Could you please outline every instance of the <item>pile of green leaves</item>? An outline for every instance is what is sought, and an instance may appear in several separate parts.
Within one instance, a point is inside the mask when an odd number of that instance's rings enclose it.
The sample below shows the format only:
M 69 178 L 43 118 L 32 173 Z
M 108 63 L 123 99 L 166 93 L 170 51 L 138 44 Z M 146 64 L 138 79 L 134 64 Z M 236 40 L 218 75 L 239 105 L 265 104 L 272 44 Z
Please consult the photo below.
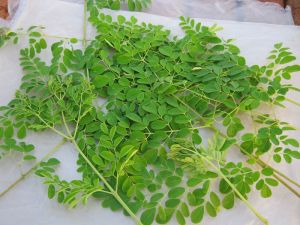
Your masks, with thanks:
M 50 65 L 43 62 L 40 56 L 49 46 L 36 26 L 29 29 L 29 45 L 20 52 L 20 64 L 24 71 L 21 84 L 14 99 L 6 106 L 1 107 L 0 128 L 0 146 L 5 152 L 14 151 L 22 152 L 25 160 L 36 160 L 33 154 L 34 146 L 23 141 L 27 132 L 39 132 L 50 130 L 71 143 L 78 154 L 77 171 L 82 174 L 82 180 L 64 181 L 55 173 L 55 169 L 60 163 L 59 159 L 52 158 L 39 164 L 36 174 L 43 178 L 48 187 L 48 198 L 56 198 L 58 202 L 74 207 L 80 203 L 85 204 L 91 196 L 100 200 L 103 207 L 116 211 L 122 210 L 138 224 L 149 225 L 155 221 L 160 224 L 166 224 L 174 218 L 180 225 L 190 221 L 200 223 L 206 214 L 215 218 L 222 208 L 231 209 L 237 201 L 243 201 L 262 222 L 268 222 L 247 200 L 251 191 L 257 189 L 264 198 L 272 196 L 272 189 L 282 182 L 281 173 L 260 159 L 264 155 L 271 155 L 276 163 L 288 162 L 300 158 L 298 141 L 289 137 L 286 132 L 295 128 L 268 115 L 259 113 L 259 106 L 266 104 L 283 106 L 288 90 L 299 90 L 284 81 L 291 79 L 292 73 L 300 71 L 300 66 L 291 64 L 295 59 L 291 52 L 280 44 L 276 44 L 269 58 L 271 62 L 265 66 L 248 66 L 245 59 L 231 40 L 225 40 L 217 36 L 218 26 L 207 27 L 189 18 L 182 17 L 180 25 L 185 32 L 183 37 L 171 37 L 171 32 L 158 25 L 139 23 L 135 17 L 128 19 L 120 15 L 115 19 L 98 11 L 104 6 L 90 3 L 90 22 L 97 29 L 97 35 L 84 50 L 73 48 L 74 39 L 60 41 L 51 45 L 52 59 Z M 239 118 L 243 114 L 251 116 L 260 128 L 252 133 L 246 133 L 244 121 Z M 232 162 L 229 151 L 233 154 L 243 153 L 244 157 L 240 162 Z M 213 131 L 213 136 L 202 142 L 203 134 L 209 130 Z M 100 98 L 106 100 L 103 105 L 98 104 Z M 253 164 L 260 165 L 259 169 L 254 169 Z
M 119 10 L 124 4 L 127 5 L 128 9 L 131 11 L 140 11 L 145 8 L 146 8 L 151 4 L 151 0 L 87 0 L 89 8 L 93 8 L 95 5 L 99 8 L 109 8 L 115 10 Z

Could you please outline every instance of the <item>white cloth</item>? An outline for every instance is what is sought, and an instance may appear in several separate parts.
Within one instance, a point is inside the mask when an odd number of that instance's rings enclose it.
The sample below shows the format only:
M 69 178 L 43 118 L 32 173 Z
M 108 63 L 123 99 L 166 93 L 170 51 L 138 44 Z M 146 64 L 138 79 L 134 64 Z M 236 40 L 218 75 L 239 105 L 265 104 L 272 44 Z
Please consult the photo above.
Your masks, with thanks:
M 80 206 L 76 209 L 70 210 L 53 200 L 48 200 L 46 187 L 41 183 L 41 179 L 33 175 L 23 181 L 5 196 L 0 199 L 0 225 L 51 225 L 55 224 L 64 225 L 117 225 L 121 224 L 128 225 L 134 224 L 130 218 L 124 216 L 120 213 L 114 213 L 107 209 L 103 209 L 98 201 L 90 200 L 87 206 Z M 240 47 L 242 55 L 246 57 L 249 64 L 265 64 L 267 55 L 275 42 L 282 42 L 292 50 L 298 57 L 297 63 L 300 64 L 300 28 L 293 26 L 287 26 L 251 23 L 243 23 L 217 20 L 199 19 L 204 25 L 211 25 L 217 23 L 225 29 L 219 33 L 223 38 L 236 38 L 236 44 Z M 21 27 L 26 28 L 32 25 L 42 25 L 46 27 L 45 33 L 52 35 L 82 37 L 83 19 L 83 5 L 53 0 L 30 0 L 13 28 Z M 300 203 L 298 199 L 283 187 L 281 186 L 274 189 L 272 199 L 261 199 L 258 192 L 251 194 L 249 200 L 269 221 L 271 225 L 280 225 L 284 224 L 295 225 L 300 224 Z M 15 91 L 19 85 L 22 73 L 21 69 L 18 65 L 19 49 L 25 44 L 21 41 L 20 46 L 7 45 L 0 50 L 0 105 L 6 104 L 13 96 Z M 222 210 L 217 217 L 213 219 L 206 216 L 202 224 L 211 225 L 257 225 L 261 223 L 242 202 L 238 202 L 232 210 Z M 77 155 L 72 146 L 64 145 L 55 156 L 61 159 L 62 163 L 58 171 L 64 179 L 76 179 L 79 175 L 75 172 Z M 141 21 L 150 22 L 154 24 L 161 24 L 172 30 L 172 34 L 182 35 L 177 19 L 141 13 L 119 12 L 105 10 L 112 15 L 122 14 L 128 17 L 134 15 Z M 17 159 L 11 157 L 0 160 L 0 191 L 12 183 L 20 174 L 20 169 L 16 166 Z M 30 135 L 29 140 L 37 146 L 36 154 L 38 158 L 42 156 L 61 140 L 54 135 L 47 133 Z M 289 104 L 286 110 L 278 110 L 277 116 L 300 127 L 299 113 L 300 108 Z M 275 165 L 294 179 L 300 182 L 300 162 L 296 161 L 291 165 Z M 294 85 L 300 84 L 300 74 L 296 74 L 293 80 Z M 300 93 L 291 93 L 290 98 L 300 101 Z M 21 170 L 24 171 L 31 165 L 24 163 Z M 299 138 L 299 130 L 291 135 Z M 93 34 L 92 28 L 89 26 L 89 35 Z M 174 220 L 169 224 L 175 224 Z
M 290 7 L 284 9 L 278 4 L 270 2 L 261 2 L 258 0 L 153 0 L 149 8 L 142 10 L 145 12 L 152 14 L 165 16 L 178 17 L 182 15 L 192 17 L 198 17 L 211 19 L 230 20 L 245 22 L 257 22 L 277 24 L 286 24 L 284 25 L 294 24 Z M 62 0 L 65 1 L 83 3 L 83 0 Z

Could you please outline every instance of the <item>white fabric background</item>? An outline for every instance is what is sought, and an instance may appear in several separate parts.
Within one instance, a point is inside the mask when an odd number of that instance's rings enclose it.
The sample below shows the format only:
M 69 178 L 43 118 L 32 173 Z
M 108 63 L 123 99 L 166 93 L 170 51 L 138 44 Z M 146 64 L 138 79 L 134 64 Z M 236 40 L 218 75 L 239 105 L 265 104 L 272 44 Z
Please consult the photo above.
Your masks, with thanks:
M 294 24 L 290 7 L 284 9 L 279 5 L 275 3 L 265 2 L 261 2 L 257 0 L 152 0 L 151 6 L 143 11 L 152 14 L 165 16 L 178 17 L 182 15 L 186 16 L 212 19 L 231 20 L 245 22 L 258 22 L 276 24 L 281 24 L 290 25 Z M 0 25 L 10 26 L 23 10 L 24 6 L 29 0 L 9 0 L 10 6 L 9 8 L 12 9 L 15 4 L 19 2 L 20 6 L 14 17 L 11 21 L 5 21 L 0 18 Z M 83 4 L 84 0 L 62 0 L 64 1 Z M 126 9 L 126 5 L 122 8 Z M 9 10 L 13 12 L 14 10 Z
M 294 24 L 290 8 L 284 9 L 278 4 L 267 2 L 261 2 L 257 0 L 153 0 L 149 8 L 142 10 L 145 12 L 158 15 L 167 16 L 178 17 L 182 15 L 186 16 L 213 19 L 231 20 L 247 22 L 259 22 L 277 24 Z M 63 0 L 65 1 L 83 3 L 83 0 Z
M 46 187 L 42 184 L 40 179 L 34 176 L 30 176 L 9 193 L 0 199 L 0 225 L 51 225 L 55 224 L 64 225 L 117 225 L 121 224 L 128 225 L 134 224 L 130 218 L 126 218 L 120 213 L 114 213 L 99 206 L 99 202 L 93 200 L 89 201 L 87 206 L 80 206 L 76 209 L 70 210 L 52 200 L 48 200 Z M 225 28 L 219 34 L 225 38 L 236 38 L 236 44 L 241 48 L 242 54 L 246 57 L 249 64 L 264 64 L 269 51 L 275 42 L 282 42 L 291 49 L 298 57 L 297 63 L 300 64 L 300 48 L 299 44 L 300 34 L 300 28 L 292 26 L 286 26 L 250 23 L 245 23 L 199 19 L 203 24 L 210 25 L 217 23 Z M 32 25 L 42 25 L 46 27 L 45 33 L 52 35 L 82 37 L 83 18 L 83 10 L 82 5 L 52 0 L 30 0 L 13 28 L 22 27 L 26 28 Z M 249 201 L 268 219 L 271 225 L 280 225 L 284 224 L 295 225 L 300 224 L 300 201 L 284 188 L 280 186 L 274 190 L 272 199 L 261 199 L 258 192 L 251 194 Z M 6 104 L 13 96 L 20 82 L 22 72 L 18 64 L 19 50 L 23 43 L 18 46 L 6 45 L 0 52 L 0 105 Z M 240 202 L 230 211 L 222 210 L 216 219 L 212 219 L 206 216 L 202 224 L 211 225 L 257 225 L 261 223 L 249 210 L 245 205 Z M 18 161 L 12 156 L 0 160 L 0 191 L 4 189 L 20 176 L 20 171 L 25 171 L 29 164 L 15 165 Z M 77 154 L 72 146 L 65 144 L 56 155 L 62 162 L 58 172 L 66 179 L 73 179 L 79 177 L 75 171 Z M 134 15 L 141 21 L 150 22 L 154 24 L 162 24 L 171 29 L 173 34 L 182 35 L 177 19 L 139 13 L 106 11 L 113 15 L 120 14 L 127 16 Z M 50 132 L 37 135 L 31 135 L 28 141 L 33 143 L 37 146 L 36 155 L 40 158 L 61 140 Z M 295 126 L 300 127 L 299 113 L 300 108 L 289 104 L 285 110 L 277 110 L 277 116 L 287 121 L 292 122 Z M 300 162 L 295 161 L 292 166 L 276 165 L 280 169 L 294 179 L 300 182 Z M 296 100 L 300 101 L 300 93 L 292 93 L 290 97 Z M 294 78 L 293 82 L 300 85 L 299 73 Z M 299 137 L 299 131 L 292 133 L 293 137 Z M 92 28 L 89 28 L 89 35 L 93 35 Z

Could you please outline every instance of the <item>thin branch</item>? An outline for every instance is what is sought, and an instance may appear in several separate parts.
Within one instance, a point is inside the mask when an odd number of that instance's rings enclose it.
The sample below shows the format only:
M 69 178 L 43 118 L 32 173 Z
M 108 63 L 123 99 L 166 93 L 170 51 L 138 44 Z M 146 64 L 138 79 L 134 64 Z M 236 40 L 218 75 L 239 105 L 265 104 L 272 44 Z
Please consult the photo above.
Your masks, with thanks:
M 18 184 L 23 180 L 29 176 L 41 163 L 47 159 L 57 151 L 58 151 L 61 146 L 66 143 L 66 139 L 64 138 L 50 151 L 38 162 L 32 167 L 28 170 L 19 178 L 14 182 L 6 189 L 2 192 L 0 193 L 0 197 L 2 197 L 11 190 Z

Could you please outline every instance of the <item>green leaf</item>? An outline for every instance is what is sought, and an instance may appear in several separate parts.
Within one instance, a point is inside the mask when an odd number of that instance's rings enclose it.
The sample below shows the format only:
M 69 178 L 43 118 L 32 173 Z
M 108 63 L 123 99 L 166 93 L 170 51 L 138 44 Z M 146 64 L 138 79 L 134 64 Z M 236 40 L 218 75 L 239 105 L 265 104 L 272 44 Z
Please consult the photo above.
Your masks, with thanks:
M 70 42 L 74 44 L 78 42 L 78 39 L 76 38 L 72 38 L 71 37 Z
M 27 155 L 23 157 L 23 160 L 27 161 L 36 160 L 36 157 L 32 155 Z
M 116 60 L 118 61 L 116 62 L 122 65 L 128 64 L 131 60 L 131 58 L 126 55 L 119 55 L 120 56 L 117 56 Z
M 49 166 L 55 166 L 61 163 L 60 162 L 58 159 L 55 158 L 51 158 L 45 163 Z
M 164 197 L 164 194 L 162 193 L 157 193 L 153 195 L 150 200 L 152 202 L 157 202 Z
M 184 124 L 189 123 L 190 119 L 189 121 L 189 117 L 188 119 L 185 115 L 180 115 L 175 117 L 175 122 L 178 124 Z
M 119 24 L 124 24 L 126 22 L 126 18 L 124 16 L 120 15 L 118 15 L 117 19 Z
M 274 154 L 273 156 L 273 160 L 278 163 L 282 162 L 281 161 L 281 156 L 278 154 Z
M 277 49 L 280 49 L 282 47 L 283 43 L 277 43 L 273 46 Z
M 123 147 L 122 148 L 120 152 L 120 158 L 124 157 L 130 153 L 134 148 L 135 147 L 131 145 L 127 145 Z
M 220 200 L 216 193 L 212 192 L 210 192 L 210 199 L 211 203 L 215 206 L 213 207 L 217 207 L 216 208 L 220 206 Z
M 4 137 L 8 139 L 13 137 L 14 133 L 14 129 L 12 125 L 11 125 L 7 127 L 6 126 L 4 133 Z
M 266 178 L 265 180 L 267 184 L 269 184 L 271 186 L 278 186 L 279 182 L 278 184 L 278 181 L 272 178 Z
M 30 35 L 32 37 L 41 37 L 41 33 L 37 32 L 30 32 L 29 36 Z
M 181 187 L 176 187 L 172 189 L 171 189 L 168 194 L 168 197 L 171 198 L 176 198 L 180 197 L 185 191 L 185 188 Z
M 217 214 L 215 209 L 213 205 L 209 202 L 207 202 L 205 206 L 207 213 L 212 217 L 216 217 Z
M 4 134 L 4 130 L 1 126 L 0 128 L 0 140 L 1 140 Z
M 97 165 L 103 165 L 104 164 L 102 159 L 98 156 L 97 155 L 93 155 L 92 157 L 92 161 Z
M 154 113 L 152 114 L 157 114 L 156 105 L 153 103 L 148 103 L 150 104 L 142 105 L 142 109 L 146 111 L 147 112 Z
M 99 75 L 95 77 L 93 82 L 96 88 L 101 88 L 105 86 L 111 82 L 112 79 L 113 78 L 107 75 Z
M 50 186 L 49 184 L 48 191 L 48 198 L 50 199 L 54 198 L 56 190 L 55 191 L 55 186 L 51 184 Z
M 173 52 L 173 48 L 169 46 L 163 46 L 159 48 L 159 52 L 164 55 L 168 56 L 172 56 Z
M 148 209 L 143 212 L 141 216 L 141 221 L 143 225 L 151 225 L 153 222 L 155 217 L 156 211 L 156 209 L 154 208 L 150 208 L 152 209 Z
M 234 204 L 234 195 L 232 192 L 230 193 L 223 198 L 222 204 L 225 209 L 229 209 L 233 208 Z
M 194 144 L 201 144 L 202 143 L 202 139 L 200 135 L 196 133 L 193 133 L 192 138 Z
M 181 207 L 181 211 L 184 217 L 188 217 L 190 214 L 188 206 L 185 202 L 182 202 Z
M 133 0 L 128 0 L 128 7 L 130 11 L 134 11 L 135 9 L 135 4 Z
M 185 225 L 186 223 L 185 219 L 181 212 L 178 210 L 176 213 L 176 218 L 179 225 Z
M 267 167 L 262 170 L 262 174 L 264 174 L 266 176 L 271 176 L 273 174 L 273 170 L 269 167 Z
M 153 121 L 151 124 L 151 128 L 155 130 L 159 130 L 164 129 L 167 125 L 168 124 L 164 121 L 160 120 L 155 120 L 157 121 Z
M 180 203 L 181 202 L 180 199 L 168 199 L 165 203 L 166 207 L 169 208 L 173 208 L 177 207 Z
M 182 178 L 177 176 L 171 176 L 167 177 L 166 181 L 166 185 L 169 187 L 174 187 L 180 184 L 182 180 Z
M 109 151 L 102 151 L 101 153 L 100 151 L 100 156 L 106 160 L 109 161 L 115 161 L 115 157 L 113 153 Z
M 120 8 L 120 1 L 118 0 L 114 0 L 114 1 L 111 5 L 111 9 L 115 10 L 119 10 Z
M 271 190 L 267 185 L 263 185 L 263 186 L 261 190 L 261 196 L 264 198 L 268 198 L 272 195 L 272 191 Z
M 159 206 L 157 215 L 157 219 L 155 220 L 160 221 L 166 221 L 167 218 L 166 211 L 162 206 Z
M 105 133 L 106 134 L 108 134 L 109 131 L 107 125 L 105 123 L 101 123 L 100 127 L 101 131 Z
M 25 126 L 21 126 L 19 130 L 18 129 L 17 137 L 20 139 L 22 139 L 26 137 L 26 127 Z
M 299 142 L 295 139 L 286 139 L 285 142 L 295 147 L 299 147 Z
M 47 44 L 45 40 L 46 39 L 41 38 L 43 39 L 40 39 L 40 45 L 42 49 L 46 49 L 47 48 Z
M 203 178 L 198 178 L 200 177 L 196 178 L 193 177 L 191 178 L 187 181 L 187 186 L 190 187 L 195 187 L 196 186 L 203 181 Z
M 128 116 L 127 117 L 131 120 L 135 122 L 139 122 L 138 123 L 142 122 L 141 118 L 136 114 L 134 113 L 130 113 L 126 115 Z
M 286 64 L 295 60 L 297 58 L 294 56 L 285 56 L 287 57 L 283 57 L 280 61 L 279 63 L 282 64 Z
M 218 150 L 221 152 L 223 152 L 230 148 L 232 145 L 236 143 L 236 140 L 234 139 L 226 139 L 224 143 L 220 149 Z
M 191 221 L 195 224 L 197 224 L 201 222 L 203 218 L 204 214 L 204 208 L 205 207 L 201 206 L 197 208 L 192 211 L 191 216 Z
M 291 65 L 293 66 L 288 66 L 284 68 L 285 71 L 289 73 L 298 72 L 300 72 L 300 65 Z

